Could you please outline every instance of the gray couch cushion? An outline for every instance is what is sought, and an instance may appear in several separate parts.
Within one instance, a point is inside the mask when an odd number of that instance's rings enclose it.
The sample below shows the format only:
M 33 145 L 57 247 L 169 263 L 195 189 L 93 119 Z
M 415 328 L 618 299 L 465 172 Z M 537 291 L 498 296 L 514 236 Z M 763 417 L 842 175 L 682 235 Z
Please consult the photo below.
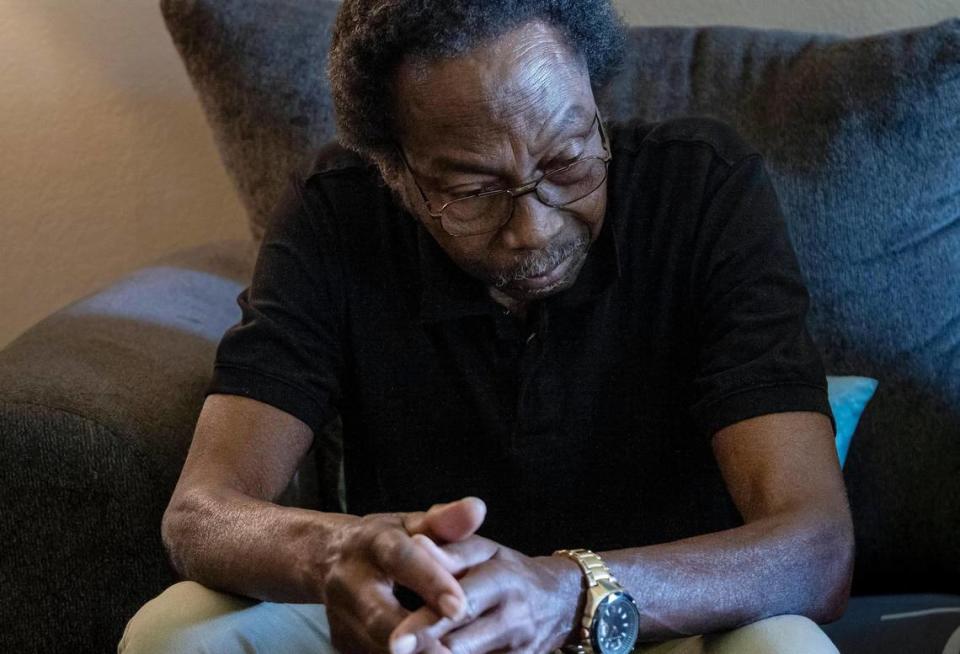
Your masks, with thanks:
M 0 362 L 7 370 L 18 369 L 19 374 L 0 377 L 0 398 L 7 403 L 29 403 L 80 415 L 113 432 L 145 436 L 137 445 L 152 454 L 185 454 L 212 366 L 215 350 L 224 331 L 241 316 L 235 299 L 251 277 L 256 254 L 255 241 L 229 240 L 207 244 L 165 256 L 106 287 L 76 301 L 37 324 L 0 351 Z
M 955 535 L 960 532 L 960 111 L 960 19 L 933 26 L 851 40 L 831 36 L 726 28 L 664 28 L 634 30 L 629 62 L 603 98 L 609 117 L 657 120 L 679 113 L 711 114 L 734 125 L 763 152 L 780 196 L 812 297 L 809 326 L 824 355 L 828 373 L 866 375 L 879 379 L 878 393 L 865 414 L 852 447 L 846 473 L 858 536 L 857 591 L 954 590 L 960 587 L 960 568 Z
M 289 172 L 309 166 L 315 149 L 334 137 L 333 111 L 325 68 L 331 25 L 340 3 L 327 0 L 161 0 L 161 11 L 204 108 L 225 165 L 232 178 L 247 211 L 253 238 L 261 239 L 270 214 L 283 189 Z
M 223 241 L 176 253 L 76 302 L 38 323 L 0 351 L 0 448 L 3 470 L 0 533 L 5 534 L 0 572 L 0 613 L 11 616 L 0 630 L 0 652 L 114 651 L 124 624 L 142 604 L 175 580 L 160 542 L 160 520 L 185 458 L 212 368 L 215 350 L 224 331 L 241 316 L 235 299 L 252 275 L 255 251 L 253 241 Z
M 881 380 L 876 397 L 864 416 L 846 470 L 858 535 L 857 587 L 858 591 L 943 590 L 960 587 L 960 566 L 954 538 L 960 524 L 960 299 L 960 20 L 935 26 L 849 40 L 834 36 L 728 28 L 634 28 L 630 62 L 600 101 L 608 118 L 636 116 L 651 120 L 689 113 L 712 114 L 731 123 L 764 152 L 787 213 L 789 228 L 812 294 L 810 325 L 831 374 L 865 374 Z M 291 166 L 306 166 L 315 147 L 332 135 L 331 109 L 323 68 L 329 25 L 338 3 L 321 0 L 163 0 L 164 15 L 206 109 L 224 157 L 250 211 L 254 235 L 259 236 Z

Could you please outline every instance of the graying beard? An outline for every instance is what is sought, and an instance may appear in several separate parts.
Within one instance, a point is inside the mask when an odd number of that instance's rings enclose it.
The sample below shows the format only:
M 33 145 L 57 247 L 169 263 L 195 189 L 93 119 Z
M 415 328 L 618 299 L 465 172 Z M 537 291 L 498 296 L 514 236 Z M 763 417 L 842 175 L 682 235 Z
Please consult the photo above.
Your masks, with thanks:
M 494 286 L 499 289 L 504 287 L 512 282 L 538 276 L 548 272 L 557 266 L 566 259 L 574 252 L 589 244 L 589 238 L 581 235 L 578 239 L 547 253 L 534 255 L 523 261 L 509 273 L 497 275 L 494 281 Z

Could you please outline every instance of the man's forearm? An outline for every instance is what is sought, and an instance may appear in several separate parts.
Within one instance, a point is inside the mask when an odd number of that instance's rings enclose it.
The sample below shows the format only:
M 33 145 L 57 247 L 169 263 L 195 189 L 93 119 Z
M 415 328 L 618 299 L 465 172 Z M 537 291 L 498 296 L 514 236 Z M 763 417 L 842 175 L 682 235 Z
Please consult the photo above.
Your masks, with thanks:
M 175 568 L 184 577 L 213 588 L 267 601 L 306 603 L 323 602 L 321 581 L 324 577 L 329 545 L 334 542 L 340 528 L 359 519 L 355 516 L 335 513 L 325 513 L 281 506 L 252 498 L 234 490 L 215 493 L 196 493 L 176 500 L 164 516 L 163 540 Z
M 730 629 L 774 615 L 785 614 L 805 615 L 818 622 L 831 621 L 844 608 L 848 593 L 853 551 L 849 525 L 845 521 L 810 515 L 804 519 L 771 517 L 733 529 L 654 546 L 598 552 L 624 588 L 634 596 L 642 613 L 640 640 L 660 640 Z M 569 597 L 578 597 L 582 573 L 574 566 L 567 566 Z

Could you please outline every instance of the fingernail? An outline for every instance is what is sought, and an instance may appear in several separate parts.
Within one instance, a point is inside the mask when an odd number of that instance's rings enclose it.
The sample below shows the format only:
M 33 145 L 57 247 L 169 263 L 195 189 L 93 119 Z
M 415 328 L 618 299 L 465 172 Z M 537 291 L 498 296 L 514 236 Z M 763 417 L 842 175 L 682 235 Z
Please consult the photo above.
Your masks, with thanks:
M 439 604 L 444 614 L 449 618 L 453 620 L 459 620 L 463 606 L 462 602 L 455 596 L 445 592 L 439 599 Z
M 480 509 L 485 509 L 486 507 L 485 502 L 481 498 L 474 496 L 470 496 L 466 499 L 472 500 L 476 507 Z
M 392 654 L 411 654 L 415 649 L 417 640 L 415 635 L 411 634 L 406 634 L 397 638 L 391 642 L 391 650 Z

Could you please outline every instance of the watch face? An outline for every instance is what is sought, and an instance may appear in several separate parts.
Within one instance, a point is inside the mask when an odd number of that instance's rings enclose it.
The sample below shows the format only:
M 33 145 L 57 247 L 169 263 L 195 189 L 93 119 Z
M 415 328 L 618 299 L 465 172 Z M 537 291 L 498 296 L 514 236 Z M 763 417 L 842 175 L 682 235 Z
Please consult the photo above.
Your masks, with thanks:
M 617 593 L 609 596 L 603 601 L 597 611 L 594 631 L 592 636 L 595 651 L 601 654 L 627 654 L 632 651 L 637 639 L 639 630 L 639 612 L 632 600 L 627 594 Z

